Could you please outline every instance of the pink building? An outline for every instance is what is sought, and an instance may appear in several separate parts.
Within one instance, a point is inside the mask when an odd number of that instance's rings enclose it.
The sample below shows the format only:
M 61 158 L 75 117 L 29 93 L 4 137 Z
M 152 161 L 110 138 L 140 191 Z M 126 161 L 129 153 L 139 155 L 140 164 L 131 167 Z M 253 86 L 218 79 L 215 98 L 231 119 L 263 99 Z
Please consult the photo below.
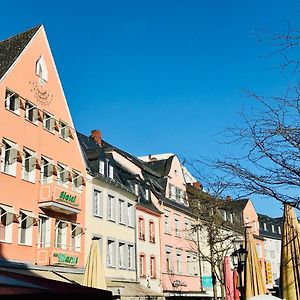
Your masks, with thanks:
M 2 101 L 0 108 L 0 143 L 1 148 L 0 177 L 1 198 L 0 203 L 0 250 L 1 264 L 11 266 L 17 263 L 30 268 L 41 268 L 45 266 L 67 271 L 69 267 L 83 267 L 84 259 L 84 251 L 82 235 L 85 226 L 84 221 L 85 191 L 84 181 L 85 173 L 85 167 L 67 103 L 43 26 L 39 26 L 30 30 L 0 42 L 0 93 Z

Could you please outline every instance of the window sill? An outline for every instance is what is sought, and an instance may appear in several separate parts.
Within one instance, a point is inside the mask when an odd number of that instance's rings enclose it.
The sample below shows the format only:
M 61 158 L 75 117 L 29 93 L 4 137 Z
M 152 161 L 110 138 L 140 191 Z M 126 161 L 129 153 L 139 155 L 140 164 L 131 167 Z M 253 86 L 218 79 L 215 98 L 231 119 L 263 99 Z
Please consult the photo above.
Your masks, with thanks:
M 107 267 L 112 269 L 116 269 L 116 266 L 112 266 L 108 265 Z
M 97 219 L 101 219 L 102 221 L 103 217 L 101 215 L 97 215 L 93 214 L 93 217 Z
M 44 130 L 49 133 L 55 136 L 55 131 L 54 128 L 51 132 L 51 130 L 44 127 L 43 128 Z
M 16 178 L 16 174 L 12 174 L 2 171 L 3 174 Z
M 146 278 L 146 275 L 140 275 L 140 278 Z
M 20 116 L 20 111 L 14 111 L 7 108 L 5 108 L 7 111 L 12 113 L 18 116 Z
M 108 219 L 109 223 L 110 222 L 116 223 L 116 221 L 112 219 Z
M 169 232 L 165 232 L 163 233 L 171 236 L 173 235 Z
M 66 139 L 59 135 L 59 138 L 64 141 L 68 143 L 69 143 L 69 139 Z
M 36 122 L 36 123 L 26 118 L 25 119 L 26 121 L 35 126 L 38 127 L 38 122 Z
M 35 184 L 35 181 L 31 181 L 23 178 L 21 179 L 26 182 L 31 184 Z
M 17 244 L 21 246 L 32 247 L 32 244 L 27 244 L 18 242 L 20 243 Z
M 1 243 L 12 244 L 12 241 L 10 241 L 0 240 Z

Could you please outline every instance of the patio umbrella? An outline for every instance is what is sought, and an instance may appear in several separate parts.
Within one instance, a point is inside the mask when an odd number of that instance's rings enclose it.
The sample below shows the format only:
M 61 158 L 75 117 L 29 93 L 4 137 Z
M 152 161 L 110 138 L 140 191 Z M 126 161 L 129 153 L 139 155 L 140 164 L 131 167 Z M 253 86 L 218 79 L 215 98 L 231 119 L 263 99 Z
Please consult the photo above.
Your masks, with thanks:
M 256 246 L 251 229 L 251 227 L 246 227 L 246 245 L 247 255 L 245 269 L 245 290 L 246 300 L 253 296 L 262 295 L 266 294 L 266 286 L 263 279 L 261 268 L 259 262 Z
M 98 239 L 94 238 L 93 237 L 92 241 L 88 258 L 85 267 L 84 277 L 83 281 L 83 285 L 90 287 L 101 289 L 107 289 L 106 285 L 104 273 L 104 269 L 101 258 Z
M 233 278 L 234 294 L 234 300 L 240 300 L 240 292 L 238 288 L 238 274 L 236 270 L 234 270 L 233 273 Z
M 224 261 L 224 268 L 223 266 L 224 276 L 225 286 L 226 300 L 235 300 L 234 297 L 234 288 L 233 275 L 233 271 L 231 268 L 230 258 L 229 256 L 225 256 Z
M 300 264 L 299 260 L 300 256 L 300 231 L 299 226 L 295 212 L 293 208 L 289 205 L 285 204 L 284 206 L 284 210 L 283 229 L 282 233 L 281 256 L 281 284 L 282 298 L 289 299 L 300 299 Z

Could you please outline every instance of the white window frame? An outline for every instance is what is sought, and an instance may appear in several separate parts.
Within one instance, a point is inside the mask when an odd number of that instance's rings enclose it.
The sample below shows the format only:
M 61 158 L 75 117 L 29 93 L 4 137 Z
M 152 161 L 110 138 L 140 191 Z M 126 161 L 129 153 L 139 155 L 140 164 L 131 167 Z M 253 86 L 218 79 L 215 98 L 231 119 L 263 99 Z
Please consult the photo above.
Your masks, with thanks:
M 36 74 L 40 79 L 40 83 L 43 83 L 48 81 L 48 71 L 47 66 L 46 64 L 43 56 L 40 56 L 36 63 Z
M 69 141 L 69 127 L 67 123 L 61 120 L 59 122 L 59 135 L 63 140 L 68 141 Z
M 135 248 L 133 244 L 127 244 L 127 265 L 129 270 L 135 270 Z
M 19 225 L 19 244 L 24 245 L 32 246 L 32 242 L 33 226 L 35 224 L 37 217 L 34 216 L 32 212 L 29 212 L 24 210 L 20 210 L 20 215 L 19 213 L 20 218 Z
M 127 268 L 127 264 L 126 260 L 127 256 L 127 246 L 126 242 L 120 241 L 119 240 L 118 247 L 118 265 L 120 269 L 125 269 Z
M 21 102 L 20 98 L 16 93 L 9 90 L 6 90 L 6 93 L 5 108 L 8 110 L 18 115 L 20 114 L 20 110 Z
M 1 226 L 3 229 L 3 235 L 4 237 L 0 239 L 1 242 L 11 243 L 12 241 L 12 235 L 13 219 L 15 214 L 16 216 L 16 212 L 14 212 L 13 208 L 3 204 L 0 204 L 0 214 Z
M 80 172 L 79 172 L 75 170 L 73 170 L 72 173 L 71 178 L 72 176 L 72 189 L 77 192 L 82 192 L 83 181 L 83 177 Z
M 41 159 L 41 183 L 44 184 L 49 184 L 53 182 L 53 177 L 54 167 L 53 160 L 45 156 L 42 156 Z M 47 175 L 49 176 L 46 176 Z
M 71 250 L 76 252 L 80 252 L 81 248 L 81 244 L 82 228 L 79 224 L 72 223 L 71 226 Z
M 48 131 L 52 133 L 55 129 L 55 120 L 54 116 L 45 111 L 43 113 L 43 128 Z
M 67 237 L 68 223 L 62 220 L 57 219 L 56 221 L 55 228 L 55 247 L 58 248 L 63 249 L 67 249 Z M 61 229 L 61 233 L 60 231 Z
M 134 214 L 134 205 L 132 203 L 128 202 L 127 203 L 127 225 L 130 227 L 134 227 L 134 219 L 135 221 Z
M 107 217 L 109 221 L 111 221 L 115 222 L 116 220 L 116 197 L 112 195 L 108 194 L 107 201 Z
M 107 266 L 113 268 L 117 267 L 116 266 L 116 241 L 117 240 L 108 238 L 107 241 Z
M 103 217 L 103 192 L 101 190 L 94 188 L 93 191 L 93 216 L 98 217 Z
M 62 186 L 67 188 L 68 186 L 70 173 L 68 167 L 65 165 L 61 163 L 57 163 L 57 176 L 58 184 Z
M 126 203 L 123 199 L 118 199 L 118 213 L 119 223 L 123 225 L 126 225 L 125 211 Z
M 36 152 L 24 147 L 23 150 L 22 170 L 22 179 L 33 183 L 35 182 L 36 164 Z
M 3 138 L 2 142 L 1 161 L 2 161 L 1 168 L 1 172 L 14 176 L 16 176 L 17 158 L 19 153 L 17 144 L 11 141 L 4 138 Z
M 36 125 L 38 122 L 38 109 L 36 105 L 28 101 L 27 101 L 25 105 L 25 119 L 32 123 Z
M 168 234 L 170 233 L 170 216 L 169 212 L 166 212 L 165 210 L 164 215 L 164 232 Z
M 99 163 L 99 173 L 103 175 L 105 175 L 105 162 L 100 160 Z
M 51 226 L 51 221 L 49 217 L 39 215 L 38 228 L 38 248 L 46 248 L 50 247 Z

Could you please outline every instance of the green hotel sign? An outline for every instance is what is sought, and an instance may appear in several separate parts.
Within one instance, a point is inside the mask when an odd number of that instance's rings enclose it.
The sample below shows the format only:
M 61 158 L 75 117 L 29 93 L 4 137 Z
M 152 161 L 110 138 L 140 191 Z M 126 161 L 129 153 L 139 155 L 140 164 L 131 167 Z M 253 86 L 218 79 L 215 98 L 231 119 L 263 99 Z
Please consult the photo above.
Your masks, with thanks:
M 79 258 L 75 256 L 69 256 L 63 253 L 55 253 L 54 252 L 53 257 L 56 257 L 58 260 L 57 264 L 58 263 L 66 264 L 70 265 L 74 265 L 78 264 L 78 262 Z
M 78 206 L 78 203 L 76 203 L 76 196 L 71 196 L 73 195 L 68 194 L 64 191 L 62 191 L 59 196 L 59 200 L 64 201 L 62 202 L 67 202 L 69 204 L 73 206 Z

